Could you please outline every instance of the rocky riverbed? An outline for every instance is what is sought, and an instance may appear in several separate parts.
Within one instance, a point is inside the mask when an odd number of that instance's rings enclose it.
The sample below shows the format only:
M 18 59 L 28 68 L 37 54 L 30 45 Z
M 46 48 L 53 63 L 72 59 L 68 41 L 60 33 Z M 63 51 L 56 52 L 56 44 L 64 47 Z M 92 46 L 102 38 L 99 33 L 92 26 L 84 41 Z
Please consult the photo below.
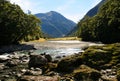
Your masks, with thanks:
M 2 55 L 0 55 L 0 80 L 3 81 L 46 81 L 119 81 L 120 79 L 120 62 L 119 57 L 120 51 L 120 45 L 119 43 L 108 45 L 103 45 L 93 46 L 88 48 L 88 46 L 95 45 L 95 43 L 88 43 L 86 44 L 88 45 L 83 48 L 87 47 L 84 51 L 86 52 L 81 52 L 75 53 L 71 55 L 67 55 L 62 57 L 61 56 L 57 56 L 55 60 L 51 55 L 52 54 L 44 53 L 40 53 L 42 54 L 33 51 L 33 49 L 22 51 L 18 50 L 14 52 L 9 53 L 5 53 Z M 30 42 L 26 44 L 34 47 L 33 48 L 38 50 L 41 49 L 48 47 L 51 43 L 49 43 L 49 42 L 45 44 L 43 42 L 42 45 L 36 42 Z M 52 45 L 54 45 L 49 48 L 57 48 L 65 48 L 70 47 L 69 45 L 68 43 L 64 43 L 64 45 L 61 44 L 61 42 L 57 43 L 56 42 L 52 42 Z M 76 48 L 76 45 L 80 46 L 80 43 L 76 43 L 75 46 Z M 72 42 L 71 47 L 74 47 L 74 45 L 73 43 Z M 40 47 L 43 46 L 43 48 Z M 48 44 L 48 46 L 46 45 L 47 44 Z

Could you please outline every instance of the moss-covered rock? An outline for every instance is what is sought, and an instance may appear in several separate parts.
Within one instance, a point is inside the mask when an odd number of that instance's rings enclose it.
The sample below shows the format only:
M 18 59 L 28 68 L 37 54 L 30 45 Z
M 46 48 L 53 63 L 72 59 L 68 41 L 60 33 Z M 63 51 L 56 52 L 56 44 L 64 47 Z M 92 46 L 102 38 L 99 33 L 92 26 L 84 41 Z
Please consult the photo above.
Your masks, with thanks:
M 98 81 L 98 80 L 101 76 L 100 72 L 85 65 L 81 65 L 81 66 L 74 70 L 73 75 L 74 73 L 74 78 L 78 81 Z
M 72 72 L 75 67 L 77 67 L 82 64 L 81 54 L 80 56 L 79 54 L 77 55 L 69 56 L 62 59 L 58 64 L 57 70 L 61 72 Z
M 120 43 L 115 43 L 117 44 L 110 44 L 102 46 L 94 46 L 90 47 L 86 50 L 85 51 L 82 55 L 82 57 L 84 64 L 97 69 L 105 68 L 109 68 L 114 65 L 115 65 L 120 62 L 119 58 L 120 60 Z

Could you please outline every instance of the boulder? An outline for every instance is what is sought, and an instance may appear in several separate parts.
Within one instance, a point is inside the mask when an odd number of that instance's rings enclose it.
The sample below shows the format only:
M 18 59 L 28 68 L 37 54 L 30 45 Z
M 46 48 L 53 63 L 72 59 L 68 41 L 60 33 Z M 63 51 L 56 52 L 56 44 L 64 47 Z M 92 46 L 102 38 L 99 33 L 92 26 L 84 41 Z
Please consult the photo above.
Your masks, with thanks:
M 61 72 L 72 72 L 73 71 L 75 67 L 77 67 L 82 64 L 82 60 L 80 55 L 71 55 L 73 56 L 68 56 L 64 58 L 58 62 L 57 70 Z
M 44 56 L 38 55 L 30 55 L 30 59 L 28 64 L 29 68 L 32 67 L 40 67 L 46 65 L 48 61 L 47 60 Z

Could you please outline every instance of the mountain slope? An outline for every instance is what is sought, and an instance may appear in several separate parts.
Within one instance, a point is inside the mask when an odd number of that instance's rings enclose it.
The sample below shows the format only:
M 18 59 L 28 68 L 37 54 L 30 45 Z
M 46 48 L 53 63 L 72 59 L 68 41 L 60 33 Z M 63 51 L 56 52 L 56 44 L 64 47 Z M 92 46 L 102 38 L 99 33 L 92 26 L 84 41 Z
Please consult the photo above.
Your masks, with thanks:
M 66 18 L 60 14 L 54 11 L 51 11 L 47 13 L 39 13 L 34 15 L 37 17 L 42 21 L 41 28 L 43 32 L 53 37 L 60 37 L 64 36 L 70 32 L 76 25 L 77 24 L 72 21 Z
M 88 16 L 91 17 L 95 15 L 96 15 L 99 10 L 99 9 L 101 6 L 102 5 L 103 5 L 106 0 L 102 0 L 102 1 L 95 6 L 95 7 L 88 11 L 86 15 L 84 16 Z
M 86 15 L 80 20 L 82 21 L 87 17 L 92 17 L 98 13 L 96 12 L 98 12 L 100 7 L 104 4 L 106 0 L 103 0 L 99 3 L 93 8 L 86 13 Z M 72 29 L 68 35 L 74 34 L 79 28 L 77 27 L 76 26 L 73 30 Z

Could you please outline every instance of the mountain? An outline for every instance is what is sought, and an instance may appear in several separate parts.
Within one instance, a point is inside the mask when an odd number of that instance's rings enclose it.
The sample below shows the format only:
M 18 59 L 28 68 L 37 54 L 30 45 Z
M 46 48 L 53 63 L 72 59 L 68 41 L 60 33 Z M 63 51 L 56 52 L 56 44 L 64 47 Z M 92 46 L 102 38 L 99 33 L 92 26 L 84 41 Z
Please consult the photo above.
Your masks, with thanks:
M 42 31 L 52 37 L 60 37 L 64 36 L 70 32 L 76 25 L 76 23 L 66 18 L 62 15 L 60 13 L 53 11 L 52 11 L 45 13 L 39 13 L 34 15 L 39 18 L 41 21 L 42 22 L 41 27 Z
M 99 9 L 101 6 L 102 5 L 103 5 L 106 0 L 102 0 L 102 1 L 95 6 L 95 7 L 88 11 L 86 15 L 84 16 L 88 16 L 91 17 L 95 15 L 96 15 L 99 10 Z
M 102 0 L 101 2 L 96 5 L 96 6 L 89 10 L 86 14 L 81 20 L 83 20 L 87 17 L 92 17 L 98 13 L 96 12 L 98 12 L 100 7 L 104 4 L 106 0 Z M 70 34 L 74 35 L 74 34 L 79 28 L 78 27 L 74 27 L 74 29 L 70 31 L 71 32 L 67 35 L 72 35 Z

